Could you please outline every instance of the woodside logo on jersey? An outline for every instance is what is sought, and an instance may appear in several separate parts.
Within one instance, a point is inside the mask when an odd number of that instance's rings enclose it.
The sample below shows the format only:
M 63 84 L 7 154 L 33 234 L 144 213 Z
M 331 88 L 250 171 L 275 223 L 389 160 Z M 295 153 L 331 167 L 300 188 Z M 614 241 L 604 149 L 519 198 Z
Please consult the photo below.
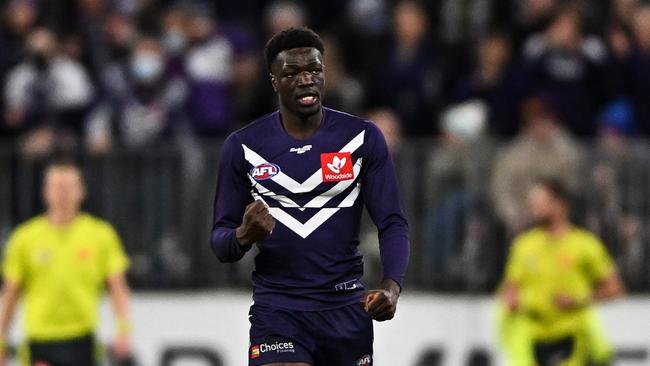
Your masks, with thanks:
M 280 173 L 280 168 L 277 164 L 269 163 L 265 163 L 256 166 L 252 169 L 250 173 L 253 178 L 257 181 L 270 179 L 276 175 Z
M 323 182 L 335 182 L 354 179 L 353 165 L 352 160 L 351 153 L 347 152 L 339 152 L 337 153 L 325 153 L 321 154 L 321 165 Z

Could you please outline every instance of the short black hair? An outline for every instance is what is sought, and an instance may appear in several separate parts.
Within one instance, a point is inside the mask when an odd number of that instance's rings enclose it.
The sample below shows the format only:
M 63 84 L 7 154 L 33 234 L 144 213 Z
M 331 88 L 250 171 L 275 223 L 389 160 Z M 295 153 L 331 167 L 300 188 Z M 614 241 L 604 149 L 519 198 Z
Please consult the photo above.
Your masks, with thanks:
M 72 168 L 78 171 L 83 176 L 82 169 L 80 162 L 72 155 L 60 153 L 60 154 L 55 153 L 46 160 L 44 168 L 43 173 L 47 173 L 48 171 L 54 168 Z
M 321 54 L 324 54 L 324 45 L 319 35 L 311 29 L 303 27 L 296 28 L 292 27 L 276 33 L 267 43 L 265 47 L 265 60 L 269 71 L 271 71 L 271 65 L 276 59 L 278 54 L 286 50 L 305 47 L 313 47 L 320 51 Z
M 567 205 L 568 206 L 573 199 L 573 195 L 571 191 L 568 187 L 566 183 L 560 179 L 553 177 L 546 177 L 538 180 L 537 184 L 541 187 L 548 191 L 555 199 Z

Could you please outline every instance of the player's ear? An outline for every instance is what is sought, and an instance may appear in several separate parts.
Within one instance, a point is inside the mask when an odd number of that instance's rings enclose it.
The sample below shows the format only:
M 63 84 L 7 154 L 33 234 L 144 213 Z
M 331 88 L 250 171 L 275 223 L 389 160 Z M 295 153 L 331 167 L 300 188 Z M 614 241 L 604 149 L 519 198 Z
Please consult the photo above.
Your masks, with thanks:
M 277 84 L 277 80 L 275 76 L 271 73 L 269 75 L 271 79 L 271 82 L 274 92 L 276 92 L 278 91 Z

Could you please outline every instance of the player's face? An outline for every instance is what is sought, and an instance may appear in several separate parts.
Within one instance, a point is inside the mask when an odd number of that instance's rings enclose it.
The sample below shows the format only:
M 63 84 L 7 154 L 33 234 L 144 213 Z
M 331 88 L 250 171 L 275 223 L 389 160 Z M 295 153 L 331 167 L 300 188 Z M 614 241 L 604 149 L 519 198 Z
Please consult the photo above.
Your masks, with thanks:
M 548 190 L 542 186 L 537 185 L 530 190 L 528 199 L 532 218 L 536 224 L 544 226 L 550 223 L 556 209 L 557 202 Z
M 77 168 L 61 166 L 62 167 L 52 167 L 46 172 L 43 190 L 43 194 L 46 205 L 49 210 L 70 212 L 79 210 L 84 197 L 85 192 L 80 172 Z
M 322 54 L 315 48 L 304 47 L 287 50 L 280 52 L 272 65 L 272 83 L 275 90 L 279 95 L 280 102 L 286 110 L 302 118 L 311 116 L 319 112 L 321 108 L 321 103 L 324 87 L 324 66 L 322 60 Z

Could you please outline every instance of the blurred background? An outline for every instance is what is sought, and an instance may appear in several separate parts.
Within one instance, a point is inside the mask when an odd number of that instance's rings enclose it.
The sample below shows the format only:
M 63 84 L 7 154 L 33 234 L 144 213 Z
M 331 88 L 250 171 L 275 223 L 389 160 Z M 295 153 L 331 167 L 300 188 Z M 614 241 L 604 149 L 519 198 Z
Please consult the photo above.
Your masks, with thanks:
M 81 159 L 89 188 L 85 209 L 115 224 L 133 261 L 128 278 L 134 289 L 134 344 L 143 365 L 165 364 L 165 349 L 189 350 L 195 364 L 245 365 L 248 323 L 245 318 L 250 297 L 251 255 L 235 265 L 220 265 L 208 246 L 219 149 L 226 135 L 258 117 L 277 108 L 262 54 L 267 38 L 289 26 L 307 25 L 320 33 L 326 44 L 326 106 L 371 118 L 384 132 L 395 160 L 411 229 L 412 255 L 401 313 L 395 322 L 378 327 L 376 365 L 498 365 L 491 329 L 491 298 L 501 276 L 510 240 L 530 224 L 525 204 L 527 187 L 539 177 L 559 177 L 576 192 L 575 221 L 598 233 L 615 259 L 632 296 L 605 309 L 621 364 L 648 365 L 650 324 L 641 320 L 650 303 L 650 142 L 650 5 L 640 0 L 445 0 L 421 1 L 359 0 L 300 1 L 28 0 L 0 0 L 0 240 L 3 244 L 13 227 L 42 210 L 39 187 L 44 160 L 53 153 L 70 152 Z M 367 284 L 377 284 L 381 272 L 374 226 L 366 219 L 362 247 L 366 255 Z M 167 364 L 190 365 L 171 356 Z M 201 349 L 218 359 L 201 358 Z

